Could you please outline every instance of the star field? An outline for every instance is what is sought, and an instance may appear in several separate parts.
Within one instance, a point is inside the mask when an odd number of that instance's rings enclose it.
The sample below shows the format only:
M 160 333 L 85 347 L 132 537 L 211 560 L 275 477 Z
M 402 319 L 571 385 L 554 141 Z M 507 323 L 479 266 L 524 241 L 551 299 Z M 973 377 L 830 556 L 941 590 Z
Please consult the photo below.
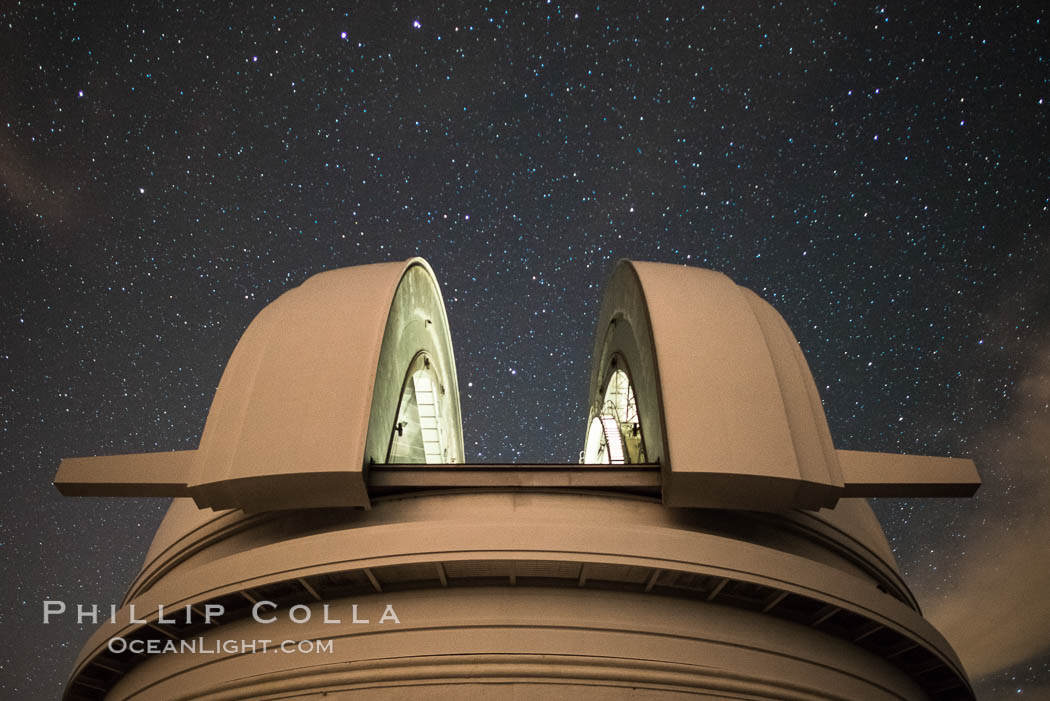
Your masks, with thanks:
M 457 361 L 468 460 L 572 462 L 582 448 L 590 354 L 602 286 L 620 257 L 719 269 L 775 305 L 806 351 L 838 448 L 974 457 L 986 483 L 974 500 L 878 500 L 874 506 L 918 601 L 972 665 L 979 699 L 1050 696 L 1050 553 L 1045 544 L 1050 498 L 1050 12 L 1038 5 L 965 7 L 912 4 L 571 3 L 528 3 L 263 4 L 252 10 L 223 3 L 6 3 L 0 10 L 0 294 L 1 492 L 0 696 L 57 698 L 91 626 L 41 623 L 42 600 L 116 604 L 137 570 L 167 503 L 160 500 L 63 499 L 50 484 L 62 456 L 195 449 L 225 361 L 250 320 L 266 304 L 320 270 L 421 255 L 431 263 L 443 288 Z M 961 642 L 968 627 L 986 639 Z

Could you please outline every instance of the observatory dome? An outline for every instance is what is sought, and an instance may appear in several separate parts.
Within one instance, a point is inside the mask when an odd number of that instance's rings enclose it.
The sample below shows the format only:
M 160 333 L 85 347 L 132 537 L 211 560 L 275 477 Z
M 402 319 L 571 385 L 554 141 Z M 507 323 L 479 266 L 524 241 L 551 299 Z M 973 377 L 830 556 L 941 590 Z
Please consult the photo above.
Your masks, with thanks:
M 465 463 L 456 371 L 447 319 L 434 273 L 422 259 L 322 272 L 263 309 L 242 336 L 224 372 L 196 452 L 67 459 L 54 481 L 66 494 L 176 496 L 115 619 L 104 623 L 83 648 L 67 687 L 65 699 L 335 699 L 476 698 L 973 699 L 970 683 L 952 648 L 925 619 L 901 575 L 865 494 L 959 495 L 972 492 L 978 480 L 970 462 L 836 450 L 811 372 L 789 327 L 771 305 L 716 271 L 623 260 L 607 285 L 597 324 L 579 462 L 550 465 Z M 259 640 L 332 645 L 322 653 L 268 654 L 257 649 L 153 655 L 114 651 L 111 640 L 128 641 Z

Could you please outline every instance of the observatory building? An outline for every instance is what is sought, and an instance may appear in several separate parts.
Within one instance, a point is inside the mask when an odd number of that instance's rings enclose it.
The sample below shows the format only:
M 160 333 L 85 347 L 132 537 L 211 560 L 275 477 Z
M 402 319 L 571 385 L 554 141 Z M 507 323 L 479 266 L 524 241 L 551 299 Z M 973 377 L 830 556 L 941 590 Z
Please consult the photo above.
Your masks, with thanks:
M 973 699 L 970 681 L 951 647 L 920 613 L 865 496 L 970 496 L 980 483 L 972 461 L 839 450 L 834 447 L 815 384 L 797 341 L 781 316 L 758 296 L 711 270 L 621 260 L 607 285 L 597 324 L 590 372 L 588 421 L 580 427 L 580 461 L 569 464 L 466 464 L 464 454 L 456 369 L 445 310 L 435 276 L 424 260 L 413 260 L 325 271 L 279 297 L 251 322 L 227 363 L 196 451 L 63 459 L 54 483 L 66 496 L 176 496 L 123 600 L 83 647 L 66 688 L 65 700 L 219 699 L 654 699 Z M 294 650 L 265 649 L 261 643 L 293 642 Z

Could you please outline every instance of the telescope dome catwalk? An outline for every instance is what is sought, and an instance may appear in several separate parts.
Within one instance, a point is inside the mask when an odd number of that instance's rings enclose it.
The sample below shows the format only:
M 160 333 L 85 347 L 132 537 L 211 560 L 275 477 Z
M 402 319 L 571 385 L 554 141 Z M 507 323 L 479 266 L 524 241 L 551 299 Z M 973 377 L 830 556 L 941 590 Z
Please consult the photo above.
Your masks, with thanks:
M 672 699 L 973 699 L 971 684 L 950 645 L 924 618 L 900 573 L 866 496 L 971 496 L 980 483 L 972 461 L 835 450 L 812 375 L 792 332 L 772 306 L 716 271 L 621 260 L 607 285 L 597 324 L 579 461 L 568 464 L 465 464 L 455 362 L 444 306 L 432 268 L 420 259 L 321 272 L 263 309 L 246 330 L 227 364 L 196 451 L 63 459 L 54 483 L 67 496 L 176 496 L 125 599 L 82 649 L 65 690 L 66 701 L 152 699 Z

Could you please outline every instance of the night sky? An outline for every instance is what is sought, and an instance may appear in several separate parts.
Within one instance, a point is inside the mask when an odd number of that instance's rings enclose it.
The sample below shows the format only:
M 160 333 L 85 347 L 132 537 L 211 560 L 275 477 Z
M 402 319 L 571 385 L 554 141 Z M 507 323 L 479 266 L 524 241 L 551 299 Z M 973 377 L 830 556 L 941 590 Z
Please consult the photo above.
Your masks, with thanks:
M 442 285 L 456 354 L 469 461 L 573 461 L 582 447 L 589 362 L 601 289 L 619 257 L 713 268 L 754 290 L 783 313 L 808 356 L 838 448 L 973 457 L 986 481 L 977 498 L 875 502 L 900 565 L 926 613 L 957 646 L 983 699 L 1050 698 L 1050 119 L 1050 11 L 1039 3 L 978 9 L 947 5 L 748 3 L 493 3 L 343 3 L 248 10 L 244 3 L 8 3 L 0 5 L 0 414 L 0 549 L 0 697 L 55 699 L 91 626 L 42 622 L 42 600 L 116 604 L 136 571 L 166 506 L 165 500 L 63 499 L 50 484 L 62 456 L 195 449 L 221 372 L 241 332 L 264 305 L 320 270 L 423 255 Z

